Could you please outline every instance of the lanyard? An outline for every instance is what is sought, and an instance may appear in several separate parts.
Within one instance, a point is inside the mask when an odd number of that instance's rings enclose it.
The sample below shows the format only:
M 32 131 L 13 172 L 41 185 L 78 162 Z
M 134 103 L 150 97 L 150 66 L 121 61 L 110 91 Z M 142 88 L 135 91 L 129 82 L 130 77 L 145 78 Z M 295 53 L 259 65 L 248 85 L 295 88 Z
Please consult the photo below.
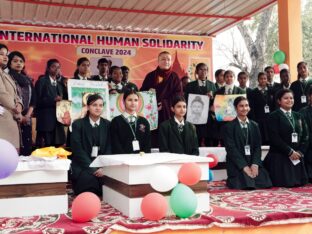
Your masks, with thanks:
M 136 140 L 136 136 L 134 131 L 131 125 L 132 125 L 122 114 L 123 119 L 126 121 L 130 128 L 134 138 L 134 140 Z M 136 131 L 137 122 L 137 118 L 134 123 L 135 129 Z

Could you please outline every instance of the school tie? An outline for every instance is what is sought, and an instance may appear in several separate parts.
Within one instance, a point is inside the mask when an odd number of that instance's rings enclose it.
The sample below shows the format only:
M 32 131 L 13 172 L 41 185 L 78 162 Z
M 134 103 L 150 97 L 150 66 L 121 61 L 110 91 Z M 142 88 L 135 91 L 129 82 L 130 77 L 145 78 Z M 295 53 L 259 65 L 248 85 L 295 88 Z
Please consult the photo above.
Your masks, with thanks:
M 287 118 L 290 120 L 292 120 L 292 116 L 290 112 L 288 111 L 285 113 Z
M 52 86 L 55 86 L 53 87 L 57 86 L 57 82 L 56 81 L 52 81 Z
M 227 92 L 228 95 L 232 94 L 232 89 L 230 87 Z
M 178 130 L 180 134 L 184 131 L 183 130 L 184 125 L 182 124 L 178 124 Z
M 242 123 L 244 122 L 241 123 L 244 136 L 247 137 L 248 131 L 247 133 L 248 129 L 248 124 L 246 123 Z
M 203 87 L 207 84 L 206 83 L 205 81 L 201 81 L 200 84 L 201 87 Z
M 136 117 L 132 115 L 128 117 L 128 120 L 130 123 L 134 123 L 136 119 Z
M 93 128 L 97 128 L 99 125 L 96 123 L 94 123 Z

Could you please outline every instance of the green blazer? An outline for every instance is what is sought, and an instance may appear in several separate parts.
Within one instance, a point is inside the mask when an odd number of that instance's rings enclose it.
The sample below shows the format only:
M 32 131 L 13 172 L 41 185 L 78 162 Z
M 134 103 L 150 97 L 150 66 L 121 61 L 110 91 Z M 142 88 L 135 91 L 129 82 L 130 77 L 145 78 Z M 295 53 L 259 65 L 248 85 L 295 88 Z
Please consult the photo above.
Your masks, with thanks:
M 76 120 L 72 125 L 71 142 L 71 147 L 73 155 L 72 156 L 72 172 L 73 178 L 78 178 L 82 170 L 87 170 L 91 174 L 97 170 L 97 168 L 90 168 L 89 166 L 95 158 L 91 157 L 92 147 L 93 147 L 92 140 L 92 126 L 90 123 L 89 118 L 87 115 L 85 118 Z M 111 149 L 110 126 L 110 122 L 102 118 L 101 117 L 99 126 L 100 130 L 100 147 L 99 154 L 111 154 Z
M 308 146 L 308 131 L 305 120 L 303 118 L 299 113 L 292 111 L 293 116 L 295 124 L 295 130 L 298 135 L 298 143 L 291 143 L 291 134 L 293 133 L 293 129 L 290 123 L 284 113 L 279 109 L 276 110 L 269 115 L 269 130 L 270 148 L 269 152 L 280 153 L 288 157 L 292 149 L 299 151 L 304 154 L 307 150 Z
M 189 122 L 185 121 L 184 129 L 182 134 L 179 133 L 177 124 L 173 118 L 161 123 L 159 130 L 158 138 L 159 144 L 159 148 L 160 152 L 166 152 L 184 154 L 195 155 L 199 155 L 198 143 L 196 131 L 195 126 Z
M 143 117 L 138 116 L 136 125 L 135 134 L 136 138 L 139 142 L 140 150 L 136 152 L 133 149 L 132 143 L 134 139 L 133 132 L 132 134 L 131 128 L 127 121 L 122 115 L 119 115 L 114 118 L 111 123 L 111 128 L 112 150 L 113 154 L 129 154 L 138 153 L 141 151 L 147 153 L 151 153 L 151 141 L 150 126 L 148 121 Z

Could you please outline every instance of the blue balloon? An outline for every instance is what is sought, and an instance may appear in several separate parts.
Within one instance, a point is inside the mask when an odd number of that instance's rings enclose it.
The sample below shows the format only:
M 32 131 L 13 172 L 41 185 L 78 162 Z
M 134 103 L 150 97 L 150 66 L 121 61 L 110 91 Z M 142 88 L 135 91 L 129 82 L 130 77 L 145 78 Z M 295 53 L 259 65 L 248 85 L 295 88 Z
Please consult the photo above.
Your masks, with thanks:
M 210 182 L 214 180 L 214 175 L 212 170 L 210 169 L 208 169 L 208 173 L 209 177 L 208 181 Z

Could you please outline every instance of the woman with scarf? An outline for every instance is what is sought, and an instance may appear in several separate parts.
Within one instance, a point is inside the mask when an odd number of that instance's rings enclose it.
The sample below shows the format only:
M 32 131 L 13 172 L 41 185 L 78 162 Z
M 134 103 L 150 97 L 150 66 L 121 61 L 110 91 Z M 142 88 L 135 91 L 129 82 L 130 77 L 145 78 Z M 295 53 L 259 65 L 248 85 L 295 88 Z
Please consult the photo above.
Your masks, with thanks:
M 24 108 L 22 112 L 22 117 L 17 119 L 20 125 L 21 135 L 21 143 L 20 154 L 27 156 L 31 154 L 32 148 L 32 125 L 31 120 L 33 112 L 35 105 L 35 94 L 33 85 L 30 77 L 28 77 L 25 71 L 25 58 L 21 52 L 17 51 L 12 51 L 9 55 L 8 65 L 9 73 L 15 81 L 19 95 L 22 100 Z

